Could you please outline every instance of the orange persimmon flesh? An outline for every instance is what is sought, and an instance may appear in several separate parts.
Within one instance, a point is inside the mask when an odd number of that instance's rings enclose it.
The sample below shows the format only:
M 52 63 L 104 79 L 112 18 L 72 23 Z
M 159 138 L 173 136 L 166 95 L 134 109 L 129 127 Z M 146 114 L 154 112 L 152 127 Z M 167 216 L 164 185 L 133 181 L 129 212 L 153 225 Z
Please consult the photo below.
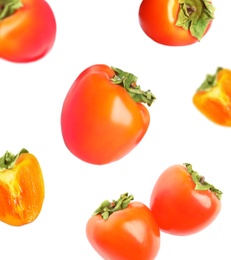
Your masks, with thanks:
M 193 97 L 193 102 L 197 109 L 205 116 L 210 120 L 215 123 L 224 126 L 231 127 L 231 70 L 220 68 L 218 68 L 216 74 L 212 76 L 213 75 L 208 75 L 205 81 L 202 85 L 196 92 Z
M 33 221 L 37 218 L 41 211 L 44 199 L 44 181 L 42 171 L 40 167 L 39 163 L 35 156 L 27 152 L 20 154 L 15 161 L 13 167 L 5 169 L 0 169 L 0 221 L 8 224 L 14 226 L 21 226 L 29 223 Z

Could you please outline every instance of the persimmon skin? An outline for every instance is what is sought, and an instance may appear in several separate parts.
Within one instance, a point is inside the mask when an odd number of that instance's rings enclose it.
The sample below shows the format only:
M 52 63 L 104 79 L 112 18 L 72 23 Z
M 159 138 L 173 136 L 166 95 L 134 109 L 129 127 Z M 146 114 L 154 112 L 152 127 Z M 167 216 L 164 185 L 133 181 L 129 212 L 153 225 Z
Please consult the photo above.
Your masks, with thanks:
M 13 168 L 4 170 L 0 172 L 0 221 L 13 226 L 21 226 L 33 222 L 37 218 L 41 211 L 44 200 L 45 189 L 44 186 L 44 181 L 42 171 L 38 161 L 35 156 L 29 153 L 22 153 L 18 158 Z

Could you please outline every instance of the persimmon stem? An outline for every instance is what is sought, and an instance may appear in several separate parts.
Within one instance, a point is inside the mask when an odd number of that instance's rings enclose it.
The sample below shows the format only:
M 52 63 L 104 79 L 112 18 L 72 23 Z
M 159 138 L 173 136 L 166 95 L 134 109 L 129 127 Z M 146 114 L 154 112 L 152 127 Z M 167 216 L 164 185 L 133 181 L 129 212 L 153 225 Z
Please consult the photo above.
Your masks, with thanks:
M 21 1 L 22 0 L 0 0 L 0 20 L 2 20 L 10 16 L 15 13 L 15 11 L 22 7 L 23 5 Z
M 106 200 L 100 204 L 100 206 L 96 209 L 92 215 L 94 216 L 100 214 L 104 220 L 107 220 L 111 214 L 112 214 L 117 211 L 125 209 L 131 201 L 132 200 L 134 199 L 133 195 L 128 195 L 128 193 L 123 193 L 118 200 L 114 200 L 111 202 L 110 202 L 107 200 Z
M 27 150 L 23 148 L 19 153 L 15 155 L 10 152 L 6 151 L 6 152 L 0 159 L 0 172 L 8 169 L 12 169 L 13 168 L 18 157 L 23 153 L 28 153 L 28 151 Z
M 205 33 L 209 25 L 214 18 L 215 7 L 212 4 L 210 0 L 178 0 L 179 4 L 179 10 L 176 23 L 175 25 L 178 26 L 182 27 L 184 30 L 188 30 L 192 36 L 196 38 L 199 42 L 201 40 Z
M 205 177 L 200 175 L 195 171 L 192 169 L 192 165 L 188 163 L 184 163 L 183 165 L 185 165 L 188 172 L 191 176 L 193 181 L 194 181 L 195 185 L 195 190 L 209 190 L 214 193 L 219 200 L 221 199 L 223 193 L 212 185 L 205 181 Z
M 203 176 L 202 175 L 199 181 L 202 185 L 203 185 L 205 181 L 205 177 Z
M 186 5 L 186 7 L 188 15 L 190 15 L 194 12 L 196 11 L 196 7 L 194 6 L 192 6 Z
M 200 91 L 209 90 L 209 89 L 214 87 L 217 83 L 217 76 L 220 71 L 224 69 L 222 67 L 218 67 L 215 74 L 207 74 L 205 79 L 201 85 L 197 90 L 198 91 Z
M 138 85 L 136 84 L 138 78 L 134 75 L 131 73 L 125 72 L 120 69 L 114 67 L 110 67 L 114 70 L 115 74 L 115 75 L 111 80 L 112 83 L 115 84 L 119 85 L 124 88 L 135 102 L 139 102 L 146 103 L 150 107 L 156 98 L 151 92 L 150 90 L 146 91 L 142 91 Z

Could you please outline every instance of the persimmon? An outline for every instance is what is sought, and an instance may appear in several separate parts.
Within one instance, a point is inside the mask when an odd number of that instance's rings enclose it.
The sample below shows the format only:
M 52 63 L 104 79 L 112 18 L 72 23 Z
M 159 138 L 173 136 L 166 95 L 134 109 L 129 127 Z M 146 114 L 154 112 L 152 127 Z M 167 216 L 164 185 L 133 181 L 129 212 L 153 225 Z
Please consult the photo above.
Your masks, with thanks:
M 155 42 L 168 46 L 186 46 L 200 41 L 211 28 L 214 18 L 215 8 L 212 3 L 212 1 L 204 0 L 143 0 L 140 5 L 138 14 L 140 26 L 146 35 Z
M 199 88 L 198 88 L 193 96 L 193 103 L 198 110 L 208 119 L 214 123 L 223 126 L 227 127 L 231 127 L 231 70 L 220 67 L 218 67 L 216 73 L 213 75 L 207 74 L 206 78 Z
M 154 260 L 158 254 L 160 247 L 160 230 L 150 210 L 146 205 L 139 201 L 131 202 L 134 198 L 133 195 L 129 195 L 128 193 L 124 193 L 116 200 L 111 201 L 106 200 L 100 204 L 88 221 L 86 227 L 86 233 L 88 241 L 95 250 L 103 259 L 112 260 Z
M 0 58 L 13 62 L 23 63 L 35 61 L 45 56 L 53 47 L 56 37 L 57 26 L 56 25 L 56 19 L 52 9 L 48 2 L 43 0 L 0 0 Z
M 103 64 L 96 64 L 87 68 L 79 74 L 69 90 L 64 100 L 61 115 L 61 129 L 64 142 L 69 151 L 78 158 L 88 163 L 99 165 L 111 163 L 121 159 L 135 148 L 141 141 L 145 135 L 148 129 L 150 121 L 150 115 L 148 110 L 144 104 L 151 106 L 155 99 L 155 97 L 150 90 L 144 92 L 137 83 L 137 77 L 131 73 L 125 72 L 120 69 Z
M 43 174 L 39 163 L 36 157 L 25 149 L 22 149 L 19 153 L 15 155 L 7 151 L 4 156 L 0 158 L 0 221 L 13 226 L 21 226 L 33 222 L 37 218 L 41 211 L 44 200 L 44 196 L 45 192 Z

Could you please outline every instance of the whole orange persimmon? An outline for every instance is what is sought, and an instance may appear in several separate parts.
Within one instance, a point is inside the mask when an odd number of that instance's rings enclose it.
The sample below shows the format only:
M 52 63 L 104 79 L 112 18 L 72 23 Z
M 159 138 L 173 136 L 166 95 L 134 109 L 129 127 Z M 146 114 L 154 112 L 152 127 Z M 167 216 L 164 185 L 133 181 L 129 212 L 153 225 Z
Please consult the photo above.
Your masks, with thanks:
M 7 151 L 0 159 L 0 221 L 13 226 L 21 226 L 33 222 L 37 218 L 41 211 L 44 199 L 44 181 L 42 171 L 39 163 L 36 157 L 25 149 L 22 149 L 19 153 L 15 155 Z

